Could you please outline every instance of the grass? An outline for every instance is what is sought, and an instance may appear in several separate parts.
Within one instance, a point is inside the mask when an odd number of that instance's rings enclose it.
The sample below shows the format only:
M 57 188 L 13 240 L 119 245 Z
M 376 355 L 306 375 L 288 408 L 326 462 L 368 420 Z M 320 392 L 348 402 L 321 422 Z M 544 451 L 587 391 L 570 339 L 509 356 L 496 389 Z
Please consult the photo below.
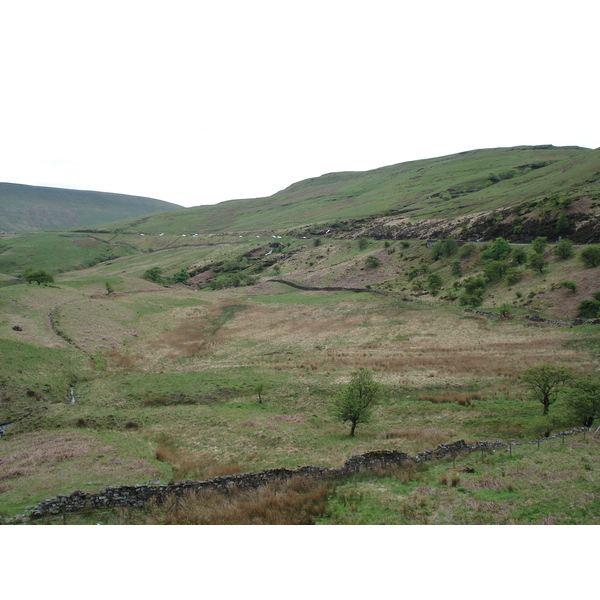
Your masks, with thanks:
M 362 252 L 352 240 L 328 240 L 317 248 L 308 240 L 292 240 L 280 257 L 281 277 L 314 286 L 377 287 L 390 291 L 391 296 L 349 292 L 301 291 L 273 281 L 268 268 L 255 286 L 208 291 L 180 285 L 165 287 L 140 278 L 148 267 L 158 265 L 167 270 L 239 258 L 244 248 L 265 256 L 262 247 L 230 237 L 169 250 L 134 254 L 61 274 L 53 287 L 14 285 L 0 288 L 0 393 L 0 423 L 16 421 L 0 441 L 0 462 L 5 476 L 0 482 L 0 513 L 8 515 L 51 495 L 152 479 L 203 478 L 225 473 L 307 465 L 339 467 L 352 455 L 385 448 L 412 454 L 458 439 L 534 440 L 541 429 L 561 430 L 574 426 L 560 402 L 552 406 L 550 418 L 541 417 L 541 404 L 528 398 L 518 379 L 524 368 L 549 361 L 593 372 L 597 370 L 599 351 L 596 326 L 562 327 L 513 319 L 492 320 L 462 311 L 462 307 L 437 296 L 411 294 L 407 272 L 420 263 L 442 274 L 447 291 L 453 283 L 448 262 L 431 263 L 425 244 L 412 242 L 389 255 L 381 241 L 372 240 Z M 470 488 L 471 475 L 446 472 L 447 465 L 429 465 L 426 471 L 416 470 L 406 482 L 399 474 L 341 483 L 327 494 L 326 509 L 310 517 L 323 522 L 461 522 L 483 520 L 487 502 L 496 512 L 490 520 L 531 523 L 559 517 L 585 523 L 585 516 L 566 505 L 567 491 L 585 506 L 593 492 L 587 477 L 596 467 L 595 443 L 573 444 L 550 455 L 551 441 L 532 457 L 550 456 L 541 473 L 571 471 L 584 478 L 555 479 L 560 502 L 526 489 L 531 473 L 505 475 L 507 486 L 499 487 L 502 467 L 507 474 L 516 457 L 482 472 L 478 487 Z M 543 276 L 527 276 L 511 290 L 503 282 L 489 287 L 481 309 L 491 311 L 517 289 L 535 294 L 532 304 L 517 308 L 524 313 L 535 306 L 550 316 L 561 310 L 563 290 L 552 284 L 568 277 L 578 282 L 575 303 L 593 282 L 594 270 L 553 260 Z M 349 425 L 336 422 L 331 413 L 331 398 L 357 368 L 370 368 L 385 391 L 370 423 L 358 426 L 356 438 L 348 437 Z M 463 278 L 478 272 L 478 248 L 462 262 Z M 377 269 L 364 269 L 365 257 L 374 254 L 382 259 Z M 166 518 L 155 514 L 126 516 L 129 520 Z M 115 293 L 107 295 L 105 281 L 114 281 Z M 262 402 L 257 401 L 256 386 L 263 385 Z M 44 460 L 41 448 L 57 448 Z M 507 503 L 518 497 L 519 511 Z M 77 403 L 70 404 L 72 386 Z

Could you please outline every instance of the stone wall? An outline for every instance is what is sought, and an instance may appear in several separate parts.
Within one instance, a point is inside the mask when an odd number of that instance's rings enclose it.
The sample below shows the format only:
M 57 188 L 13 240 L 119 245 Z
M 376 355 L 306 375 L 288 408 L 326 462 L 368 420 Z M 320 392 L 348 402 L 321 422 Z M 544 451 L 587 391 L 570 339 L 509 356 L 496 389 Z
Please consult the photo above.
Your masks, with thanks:
M 461 441 L 438 445 L 435 449 L 426 450 L 413 457 L 405 453 L 388 450 L 377 451 L 350 457 L 341 468 L 329 468 L 314 466 L 300 467 L 294 470 L 286 469 L 274 469 L 261 472 L 230 475 L 199 481 L 186 481 L 163 484 L 145 484 L 109 487 L 98 493 L 90 493 L 76 491 L 69 495 L 60 495 L 42 502 L 30 509 L 26 515 L 20 515 L 6 522 L 26 521 L 47 516 L 66 514 L 84 509 L 91 509 L 111 507 L 143 507 L 152 501 L 160 503 L 169 495 L 179 496 L 191 491 L 214 490 L 224 492 L 254 489 L 275 482 L 282 482 L 295 477 L 308 477 L 319 480 L 340 478 L 367 470 L 375 470 L 408 462 L 418 463 L 431 460 L 437 460 L 477 451 L 483 452 L 505 447 L 506 443 L 502 441 L 482 441 L 471 444 Z M 582 427 L 559 433 L 544 439 L 550 439 L 586 432 L 588 428 Z

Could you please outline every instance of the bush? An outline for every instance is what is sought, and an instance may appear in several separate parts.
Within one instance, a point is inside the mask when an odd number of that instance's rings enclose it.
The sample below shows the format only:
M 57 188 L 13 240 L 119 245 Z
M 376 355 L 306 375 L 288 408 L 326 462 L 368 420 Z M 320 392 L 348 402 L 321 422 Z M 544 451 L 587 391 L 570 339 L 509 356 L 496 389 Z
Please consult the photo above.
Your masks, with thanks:
M 546 237 L 540 237 L 536 237 L 533 241 L 531 245 L 533 250 L 538 254 L 542 255 L 545 251 L 548 245 Z
M 477 246 L 473 243 L 467 243 L 460 248 L 459 252 L 459 256 L 462 260 L 463 259 L 470 257 L 474 252 Z
M 547 264 L 547 262 L 540 253 L 534 252 L 529 258 L 529 267 L 533 270 L 542 273 Z
M 512 249 L 512 251 L 510 256 L 512 265 L 520 265 L 526 263 L 528 258 L 527 253 L 525 249 L 521 247 L 516 247 Z
M 591 299 L 589 300 L 585 300 L 580 303 L 577 308 L 577 317 L 588 318 L 597 318 L 600 314 L 600 301 L 595 299 Z
M 368 247 L 369 243 L 369 242 L 367 239 L 363 238 L 359 238 L 358 242 L 358 246 L 359 250 L 364 250 Z
M 375 268 L 379 266 L 380 266 L 380 259 L 374 256 L 368 256 L 365 262 L 365 267 L 370 268 Z
M 433 273 L 429 275 L 427 282 L 427 288 L 432 295 L 435 295 L 439 291 L 443 284 L 443 281 L 440 275 L 436 273 Z
M 481 253 L 481 259 L 487 261 L 501 261 L 507 259 L 512 250 L 508 241 L 501 237 L 499 237 L 491 243 L 489 247 Z
M 144 279 L 157 283 L 162 283 L 163 280 L 161 276 L 164 271 L 161 267 L 155 266 L 145 271 L 144 276 L 143 274 Z
M 559 284 L 559 286 L 568 289 L 575 293 L 577 288 L 577 286 L 575 282 L 571 281 L 564 281 Z
M 494 281 L 502 279 L 509 269 L 509 263 L 505 261 L 493 261 L 486 264 L 483 269 L 485 277 L 489 281 Z
M 554 254 L 559 258 L 565 260 L 573 256 L 573 243 L 569 240 L 563 240 L 557 244 L 553 251 Z
M 504 278 L 506 283 L 511 286 L 514 285 L 520 281 L 523 275 L 523 270 L 516 268 L 512 267 L 507 270 Z
M 596 244 L 594 245 L 590 245 L 581 250 L 579 254 L 579 258 L 584 265 L 589 268 L 594 268 L 600 265 L 600 245 Z

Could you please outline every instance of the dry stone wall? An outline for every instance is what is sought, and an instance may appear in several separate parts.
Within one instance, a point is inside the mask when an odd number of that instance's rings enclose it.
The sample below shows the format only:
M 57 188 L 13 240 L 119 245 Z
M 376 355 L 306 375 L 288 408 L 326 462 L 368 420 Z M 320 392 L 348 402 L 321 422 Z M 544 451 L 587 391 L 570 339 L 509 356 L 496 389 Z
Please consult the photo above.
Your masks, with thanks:
M 199 481 L 186 481 L 163 484 L 144 484 L 109 487 L 98 493 L 88 493 L 78 490 L 69 495 L 60 495 L 44 501 L 33 507 L 24 515 L 20 515 L 6 522 L 20 522 L 38 518 L 75 512 L 85 509 L 92 509 L 112 507 L 144 507 L 152 501 L 160 503 L 169 495 L 181 496 L 189 492 L 208 490 L 215 490 L 225 493 L 255 489 L 271 483 L 282 482 L 295 477 L 305 477 L 321 480 L 340 478 L 368 470 L 376 470 L 409 462 L 419 463 L 431 460 L 437 460 L 477 451 L 489 451 L 507 446 L 503 441 L 481 441 L 470 444 L 460 441 L 438 445 L 435 449 L 426 450 L 413 457 L 403 452 L 384 450 L 353 456 L 340 468 L 330 468 L 315 466 L 307 466 L 292 470 L 288 469 L 274 469 L 256 473 L 230 475 Z M 586 432 L 589 428 L 582 427 L 559 433 L 544 439 L 551 439 Z

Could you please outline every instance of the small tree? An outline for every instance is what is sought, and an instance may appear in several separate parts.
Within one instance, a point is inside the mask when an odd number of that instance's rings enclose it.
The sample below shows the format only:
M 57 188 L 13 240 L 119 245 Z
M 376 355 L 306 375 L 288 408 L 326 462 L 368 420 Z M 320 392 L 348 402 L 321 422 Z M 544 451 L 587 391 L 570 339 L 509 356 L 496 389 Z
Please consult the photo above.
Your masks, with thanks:
M 546 237 L 536 237 L 532 242 L 532 248 L 535 253 L 542 255 L 545 251 L 548 245 Z
M 569 258 L 573 255 L 573 243 L 569 240 L 563 240 L 557 244 L 553 251 L 554 254 L 559 258 L 565 260 Z
M 148 280 L 157 283 L 163 282 L 161 276 L 164 271 L 161 267 L 155 266 L 145 271 L 144 278 Z
M 177 283 L 185 281 L 190 277 L 189 273 L 184 267 L 177 272 L 172 277 L 173 281 Z
M 570 369 L 550 363 L 548 363 L 529 368 L 521 375 L 521 379 L 527 387 L 531 390 L 533 397 L 539 401 L 543 406 L 543 415 L 547 415 L 549 411 L 549 406 L 555 401 L 558 390 L 561 386 L 573 378 L 573 374 Z
M 29 268 L 23 274 L 23 279 L 30 284 L 37 281 L 38 285 L 52 283 L 54 282 L 54 276 L 48 272 L 43 269 L 39 269 Z
M 375 256 L 368 256 L 365 262 L 365 267 L 368 268 L 376 268 L 380 266 L 380 259 Z
M 568 232 L 570 228 L 569 222 L 565 214 L 563 212 L 557 220 L 556 229 L 557 235 L 562 235 Z
M 260 383 L 256 384 L 254 388 L 254 392 L 257 394 L 259 403 L 262 403 L 262 395 L 265 389 L 265 387 L 264 383 L 260 382 Z
M 427 289 L 432 295 L 436 295 L 441 288 L 443 284 L 443 279 L 439 274 L 435 273 L 431 273 L 428 277 L 427 282 Z
M 570 415 L 585 427 L 591 427 L 595 418 L 600 417 L 600 379 L 588 375 L 579 377 L 572 382 L 571 385 L 565 388 L 564 393 L 565 401 Z
M 490 260 L 499 261 L 507 259 L 512 250 L 509 242 L 500 236 L 494 240 L 481 254 L 481 258 L 485 261 Z
M 359 238 L 358 241 L 358 246 L 359 250 L 364 250 L 368 247 L 369 243 L 369 241 L 365 238 Z
M 541 253 L 533 252 L 529 258 L 529 267 L 533 270 L 542 273 L 547 265 L 547 262 Z
M 351 380 L 338 394 L 334 401 L 334 413 L 337 419 L 344 423 L 348 421 L 351 425 L 350 436 L 354 436 L 357 425 L 361 423 L 365 423 L 369 421 L 373 408 L 376 404 L 381 390 L 381 386 L 373 380 L 373 374 L 371 370 L 367 369 L 362 369 L 353 375 Z
M 585 266 L 589 268 L 593 268 L 600 265 L 600 245 L 597 244 L 593 245 L 589 245 L 580 251 L 579 256 L 580 259 Z

